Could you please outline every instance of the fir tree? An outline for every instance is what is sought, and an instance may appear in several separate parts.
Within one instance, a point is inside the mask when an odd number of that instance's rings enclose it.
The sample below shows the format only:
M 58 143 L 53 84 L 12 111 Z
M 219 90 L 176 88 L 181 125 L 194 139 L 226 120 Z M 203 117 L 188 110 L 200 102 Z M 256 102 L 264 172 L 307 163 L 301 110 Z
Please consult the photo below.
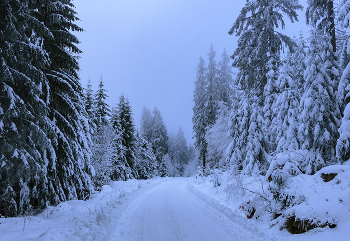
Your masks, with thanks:
M 156 107 L 153 112 L 152 131 L 152 136 L 151 140 L 152 146 L 153 151 L 159 163 L 159 165 L 161 161 L 163 156 L 168 153 L 168 143 L 169 139 L 167 130 L 164 123 L 163 119 L 161 116 L 160 112 Z
M 50 192 L 47 188 L 47 169 L 55 164 L 56 158 L 50 141 L 47 135 L 51 124 L 47 117 L 48 111 L 48 82 L 42 70 L 49 67 L 49 60 L 47 52 L 42 47 L 42 36 L 47 36 L 51 34 L 39 20 L 30 16 L 30 10 L 27 5 L 17 1 L 0 1 L 0 59 L 1 63 L 0 72 L 0 160 L 2 164 L 0 168 L 0 215 L 7 217 L 26 213 L 36 209 L 45 207 L 46 202 L 49 198 Z M 42 35 L 38 35 L 39 30 L 43 30 Z M 31 35 L 27 35 L 29 31 Z
M 165 167 L 158 169 L 158 173 L 156 172 L 157 164 L 156 156 L 154 154 L 151 147 L 151 144 L 144 139 L 139 135 L 137 133 L 136 137 L 135 152 L 135 156 L 134 169 L 136 173 L 136 177 L 139 179 L 147 179 L 151 178 L 156 174 L 160 176 L 167 176 L 167 171 L 163 168 Z
M 220 87 L 218 75 L 218 67 L 215 60 L 216 52 L 214 51 L 213 44 L 211 44 L 209 54 L 208 53 L 209 61 L 206 75 L 207 81 L 207 85 L 205 93 L 207 102 L 206 105 L 206 110 L 207 108 L 206 114 L 207 116 L 205 125 L 209 126 L 214 124 L 216 120 L 218 113 L 218 107 L 220 99 Z
M 102 87 L 104 87 L 102 75 L 100 78 L 98 89 L 95 95 L 95 122 L 97 126 L 97 128 L 101 128 L 100 127 L 107 124 L 108 122 L 108 118 L 110 111 L 109 106 L 106 102 L 107 97 L 106 90 Z
M 227 56 L 227 51 L 224 49 L 222 56 L 221 55 L 222 59 L 219 63 L 218 77 L 219 87 L 218 85 L 219 94 L 219 101 L 223 102 L 228 108 L 230 108 L 232 103 L 231 97 L 233 93 L 232 85 L 233 83 L 232 73 L 232 69 L 229 63 L 230 59 L 228 55 Z
M 86 87 L 84 97 L 85 105 L 85 109 L 88 115 L 89 121 L 92 122 L 94 121 L 94 99 L 92 87 L 90 78 L 88 81 L 87 88 Z
M 322 30 L 330 36 L 330 41 L 332 46 L 332 50 L 334 53 L 337 51 L 336 46 L 336 37 L 335 24 L 334 3 L 333 5 L 334 0 L 308 0 L 307 3 L 308 5 L 306 10 L 306 14 L 307 24 L 311 25 L 312 26 L 318 30 Z
M 119 99 L 117 114 L 122 132 L 121 134 L 122 144 L 125 148 L 125 157 L 128 165 L 132 170 L 134 166 L 135 156 L 135 147 L 136 143 L 135 134 L 135 129 L 132 116 L 132 111 L 128 99 L 125 98 L 123 94 L 122 94 Z
M 334 67 L 337 66 L 334 60 L 332 48 L 329 37 L 324 35 L 324 33 L 319 31 L 314 31 L 311 37 L 310 48 L 306 59 L 305 82 L 305 88 L 304 93 L 301 99 L 300 107 L 301 117 L 301 124 L 298 133 L 302 149 L 310 150 L 310 154 L 303 165 L 303 170 L 307 173 L 312 174 L 324 166 L 332 164 L 336 162 L 335 157 L 335 148 L 338 137 L 338 132 L 340 113 L 336 99 L 336 95 L 335 88 L 338 82 L 331 77 L 338 76 L 338 70 Z
M 177 165 L 176 164 L 179 174 L 182 175 L 183 173 L 185 168 L 189 161 L 189 152 L 186 140 L 184 136 L 184 133 L 181 127 L 179 127 L 177 134 L 175 138 L 175 143 L 173 153 L 173 158 Z
M 350 159 L 350 65 L 349 61 L 343 58 L 343 64 L 347 67 L 345 67 L 340 80 L 338 87 L 339 96 L 338 97 L 343 115 L 342 118 L 342 122 L 339 131 L 340 135 L 337 142 L 336 151 L 337 158 L 342 164 Z M 350 26 L 349 22 L 350 12 L 350 0 L 342 0 L 339 5 L 338 9 L 339 15 L 339 21 L 340 25 L 344 30 L 348 30 Z M 344 50 L 341 52 L 348 53 L 350 48 L 347 38 L 344 42 L 343 47 Z
M 143 138 L 149 142 L 153 141 L 152 140 L 152 135 L 153 119 L 152 115 L 149 109 L 145 107 L 144 108 L 141 117 L 140 133 L 142 138 Z
M 195 146 L 199 152 L 199 157 L 202 161 L 202 166 L 205 170 L 206 163 L 207 145 L 205 138 L 205 132 L 207 125 L 207 111 L 206 106 L 207 100 L 206 89 L 207 87 L 206 70 L 204 61 L 201 56 L 199 63 L 197 67 L 197 74 L 195 83 L 194 100 L 193 115 L 192 119 L 194 136 L 195 140 Z
M 237 78 L 237 82 L 243 89 L 257 89 L 260 96 L 267 82 L 267 74 L 270 70 L 268 65 L 270 58 L 277 58 L 284 42 L 292 51 L 295 44 L 290 38 L 283 34 L 276 31 L 276 27 L 285 27 L 282 13 L 286 14 L 290 19 L 293 22 L 298 20 L 296 11 L 303 7 L 295 0 L 274 0 L 270 1 L 260 0 L 248 1 L 241 11 L 232 28 L 230 29 L 229 34 L 235 34 L 239 36 L 238 46 L 232 56 L 233 60 L 233 67 L 239 68 L 239 72 Z M 279 63 L 271 63 L 274 65 Z

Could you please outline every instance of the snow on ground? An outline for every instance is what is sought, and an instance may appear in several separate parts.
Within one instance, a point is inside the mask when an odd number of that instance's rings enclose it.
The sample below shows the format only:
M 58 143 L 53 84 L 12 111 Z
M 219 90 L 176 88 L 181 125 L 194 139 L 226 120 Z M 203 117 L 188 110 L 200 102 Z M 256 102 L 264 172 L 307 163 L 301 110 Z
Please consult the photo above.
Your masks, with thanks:
M 90 199 L 86 201 L 75 200 L 64 202 L 55 207 L 49 207 L 41 214 L 34 216 L 11 218 L 0 218 L 0 241 L 6 241 L 39 240 L 41 241 L 52 240 L 62 241 L 65 240 L 69 241 L 110 240 L 110 236 L 113 232 L 115 228 L 115 224 L 123 211 L 128 206 L 129 200 L 135 199 L 146 190 L 167 180 L 167 178 L 160 179 L 144 180 L 129 180 L 125 182 L 114 182 L 103 187 L 101 192 L 97 193 Z
M 285 213 L 292 213 L 296 216 L 330 222 L 334 221 L 338 226 L 334 228 L 315 228 L 304 234 L 292 235 L 285 230 L 280 231 L 281 224 L 271 221 L 269 214 L 260 213 L 260 219 L 246 219 L 247 212 L 240 207 L 258 193 L 265 194 L 267 182 L 259 177 L 234 178 L 228 173 L 218 173 L 205 178 L 159 178 L 145 181 L 135 180 L 130 180 L 126 182 L 115 182 L 103 187 L 101 192 L 95 194 L 90 200 L 84 201 L 73 200 L 62 203 L 56 207 L 49 207 L 41 214 L 34 216 L 0 219 L 0 241 L 17 240 L 71 240 L 75 241 L 84 240 L 113 240 L 126 241 L 131 240 L 160 241 L 185 240 L 191 241 L 202 240 L 281 240 L 285 241 L 314 240 L 320 241 L 333 239 L 338 241 L 347 240 L 350 235 L 349 225 L 350 221 L 350 166 L 329 166 L 314 175 L 299 175 L 293 179 L 288 188 L 299 191 L 305 198 L 305 202 L 287 209 Z M 325 182 L 322 175 L 332 173 L 338 173 L 333 179 Z
M 302 240 L 309 241 L 349 240 L 350 234 L 350 165 L 336 165 L 325 167 L 314 175 L 299 175 L 293 178 L 288 188 L 290 192 L 298 193 L 306 199 L 301 204 L 287 208 L 282 216 L 272 221 L 269 212 L 265 212 L 265 218 L 262 212 L 260 219 L 246 219 L 247 212 L 242 210 L 242 206 L 251 200 L 258 194 L 268 197 L 266 192 L 268 183 L 263 177 L 234 177 L 228 172 L 211 175 L 205 178 L 200 177 L 191 181 L 190 186 L 201 195 L 205 195 L 211 203 L 217 203 L 221 208 L 245 218 L 251 225 L 256 227 L 279 240 L 298 241 Z M 280 230 L 289 214 L 289 216 L 295 215 L 298 219 L 311 220 L 321 223 L 337 223 L 336 228 L 325 227 L 312 229 L 303 234 L 290 234 L 286 229 Z M 321 176 L 332 173 L 337 174 L 332 180 L 325 182 Z

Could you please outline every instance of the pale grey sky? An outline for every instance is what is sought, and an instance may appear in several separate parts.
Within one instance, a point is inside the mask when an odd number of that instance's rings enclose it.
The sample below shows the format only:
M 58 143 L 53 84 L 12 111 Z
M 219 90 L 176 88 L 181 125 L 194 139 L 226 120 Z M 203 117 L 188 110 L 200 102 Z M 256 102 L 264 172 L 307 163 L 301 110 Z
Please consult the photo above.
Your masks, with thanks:
M 246 1 L 242 0 L 101 0 L 97 1 L 89 0 L 75 0 L 74 3 L 80 19 L 79 26 L 83 27 L 86 32 L 76 34 L 81 42 L 79 46 L 82 51 L 80 62 L 80 78 L 85 88 L 90 77 L 94 89 L 97 89 L 99 78 L 102 74 L 109 97 L 107 103 L 112 106 L 116 105 L 122 92 L 128 97 L 132 108 L 136 127 L 139 128 L 141 115 L 144 105 L 152 111 L 155 106 L 159 109 L 169 132 L 176 133 L 179 126 L 183 128 L 187 141 L 193 144 L 192 135 L 192 115 L 194 82 L 196 78 L 196 68 L 201 55 L 208 64 L 207 55 L 212 42 L 217 54 L 218 63 L 225 47 L 230 56 L 236 48 L 237 37 L 228 35 L 230 29 Z M 304 26 L 304 13 L 300 12 L 300 23 L 292 25 L 288 23 L 287 30 L 289 36 L 299 36 L 300 29 Z

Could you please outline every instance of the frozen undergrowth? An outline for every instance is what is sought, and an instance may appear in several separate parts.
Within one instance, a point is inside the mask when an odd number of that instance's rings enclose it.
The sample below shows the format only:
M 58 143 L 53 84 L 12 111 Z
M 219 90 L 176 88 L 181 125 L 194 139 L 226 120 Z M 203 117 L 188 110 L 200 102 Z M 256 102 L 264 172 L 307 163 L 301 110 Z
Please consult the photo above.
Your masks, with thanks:
M 115 225 L 122 212 L 128 204 L 128 201 L 135 198 L 142 193 L 152 187 L 166 180 L 162 178 L 143 181 L 139 180 L 133 180 L 113 182 L 109 185 L 103 186 L 102 190 L 94 195 L 90 200 L 85 201 L 75 200 L 64 202 L 55 207 L 49 207 L 39 215 L 33 216 L 10 218 L 0 218 L 0 236 L 2 241 L 14 240 L 18 241 L 25 240 L 66 240 L 69 241 L 108 240 L 115 229 Z
M 259 226 L 279 239 L 284 240 L 317 240 L 317 241 L 334 239 L 337 240 L 347 240 L 350 235 L 350 231 L 348 228 L 350 224 L 350 165 L 334 165 L 322 169 L 313 175 L 309 175 L 301 174 L 291 178 L 283 192 L 294 196 L 296 202 L 291 202 L 290 206 L 284 206 L 281 210 L 281 205 L 273 199 L 273 194 L 269 191 L 270 183 L 264 176 L 248 176 L 242 175 L 234 176 L 229 172 L 219 173 L 215 173 L 204 178 L 200 177 L 191 181 L 190 186 L 197 195 L 207 196 L 210 201 L 218 206 L 224 206 L 223 211 L 232 216 L 240 216 L 246 219 L 251 213 L 253 207 L 254 209 L 254 215 L 249 220 L 253 226 Z M 291 234 L 285 229 L 287 221 L 292 218 L 301 220 L 300 225 L 314 225 L 314 228 L 302 234 Z

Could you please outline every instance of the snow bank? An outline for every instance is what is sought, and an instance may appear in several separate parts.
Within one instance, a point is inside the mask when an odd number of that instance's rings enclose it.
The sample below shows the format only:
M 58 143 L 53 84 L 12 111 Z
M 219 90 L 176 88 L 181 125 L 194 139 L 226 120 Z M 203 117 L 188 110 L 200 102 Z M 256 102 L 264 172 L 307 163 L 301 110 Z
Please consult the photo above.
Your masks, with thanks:
M 350 231 L 348 227 L 350 226 L 350 165 L 334 165 L 323 168 L 314 175 L 309 175 L 301 174 L 291 178 L 285 188 L 285 193 L 300 197 L 299 202 L 281 209 L 278 216 L 276 216 L 274 210 L 279 207 L 275 201 L 271 192 L 269 192 L 269 180 L 262 176 L 258 176 L 232 175 L 229 171 L 222 174 L 218 185 L 218 180 L 216 172 L 205 178 L 200 178 L 194 179 L 190 182 L 190 186 L 202 195 L 205 195 L 231 210 L 232 214 L 247 218 L 252 212 L 252 208 L 254 208 L 254 213 L 249 221 L 254 225 L 259 225 L 268 232 L 275 236 L 279 240 L 315 240 L 319 241 L 332 239 L 337 240 L 348 240 L 350 236 Z M 306 233 L 292 235 L 286 229 L 287 221 L 293 218 L 300 221 L 299 225 L 311 225 Z
M 146 190 L 166 180 L 161 178 L 149 180 L 133 180 L 113 182 L 109 185 L 103 186 L 101 191 L 92 196 L 90 200 L 85 201 L 75 200 L 64 202 L 55 207 L 49 207 L 40 214 L 35 216 L 8 218 L 0 218 L 0 233 L 1 241 L 40 240 L 40 241 L 53 240 L 61 241 L 64 240 L 71 241 L 80 240 L 84 241 L 91 240 L 109 240 L 111 234 L 115 228 L 116 221 L 131 199 L 135 198 Z

